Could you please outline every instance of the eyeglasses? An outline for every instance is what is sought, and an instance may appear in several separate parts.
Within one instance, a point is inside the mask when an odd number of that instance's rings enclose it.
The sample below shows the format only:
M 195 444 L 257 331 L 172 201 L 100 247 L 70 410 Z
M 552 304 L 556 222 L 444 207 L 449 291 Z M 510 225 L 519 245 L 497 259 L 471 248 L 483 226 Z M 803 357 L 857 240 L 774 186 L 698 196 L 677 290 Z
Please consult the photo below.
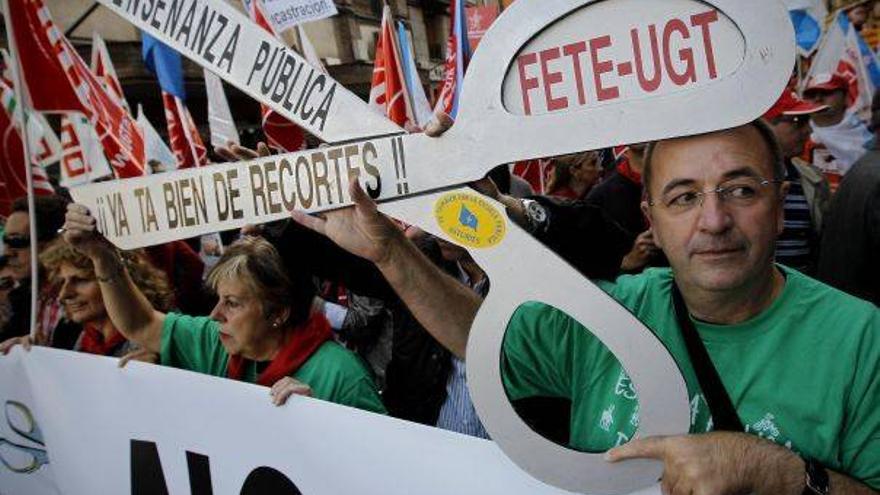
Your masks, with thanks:
M 781 180 L 768 180 L 756 177 L 743 177 L 723 183 L 717 188 L 703 191 L 699 190 L 687 189 L 683 187 L 675 188 L 664 195 L 659 202 L 655 201 L 649 201 L 650 206 L 661 206 L 671 212 L 676 214 L 688 212 L 702 206 L 707 194 L 716 194 L 720 202 L 733 207 L 747 207 L 755 204 L 762 196 L 764 189 L 771 184 L 780 184 Z
M 30 247 L 30 238 L 31 237 L 17 234 L 6 234 L 3 239 L 3 243 L 10 248 L 19 249 L 24 249 Z

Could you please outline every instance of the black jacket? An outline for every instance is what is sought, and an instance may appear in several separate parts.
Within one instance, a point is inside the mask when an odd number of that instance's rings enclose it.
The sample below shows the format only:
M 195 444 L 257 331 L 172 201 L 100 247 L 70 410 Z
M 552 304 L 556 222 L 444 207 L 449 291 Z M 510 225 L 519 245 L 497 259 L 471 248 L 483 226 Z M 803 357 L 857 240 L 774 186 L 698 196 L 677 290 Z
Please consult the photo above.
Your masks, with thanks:
M 832 201 L 830 210 L 824 222 L 817 277 L 828 284 L 861 298 L 871 301 L 876 305 L 880 305 L 880 151 L 874 149 L 861 158 L 847 173 Z
M 621 260 L 632 248 L 636 236 L 629 233 L 597 206 L 586 201 L 573 201 L 543 196 L 531 197 L 544 207 L 548 216 L 547 230 L 535 234 L 536 238 L 570 264 L 587 278 L 594 279 L 614 280 L 620 273 Z

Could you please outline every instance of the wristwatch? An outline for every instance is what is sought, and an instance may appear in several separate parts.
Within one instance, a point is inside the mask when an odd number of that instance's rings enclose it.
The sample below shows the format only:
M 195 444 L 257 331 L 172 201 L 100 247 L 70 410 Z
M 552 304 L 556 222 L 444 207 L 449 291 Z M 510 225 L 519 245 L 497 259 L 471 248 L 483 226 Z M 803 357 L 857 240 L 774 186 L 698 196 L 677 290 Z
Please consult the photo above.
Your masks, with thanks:
M 805 487 L 802 495 L 826 495 L 830 494 L 830 486 L 828 473 L 823 465 L 816 461 L 811 459 L 805 459 Z
M 529 232 L 534 233 L 545 230 L 548 222 L 548 216 L 544 207 L 537 201 L 529 199 L 522 199 L 521 202 L 523 206 L 528 224 Z

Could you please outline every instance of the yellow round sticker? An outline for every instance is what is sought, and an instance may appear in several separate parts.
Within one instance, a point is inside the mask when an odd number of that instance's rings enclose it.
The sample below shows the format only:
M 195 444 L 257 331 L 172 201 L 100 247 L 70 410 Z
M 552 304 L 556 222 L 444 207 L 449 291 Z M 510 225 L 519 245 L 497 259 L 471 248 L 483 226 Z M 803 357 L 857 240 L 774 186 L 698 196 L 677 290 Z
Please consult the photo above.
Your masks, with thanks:
M 436 201 L 434 211 L 436 220 L 441 230 L 447 234 L 456 242 L 464 246 L 474 248 L 489 248 L 499 244 L 506 234 L 506 217 L 500 212 L 488 201 L 479 195 L 461 192 L 455 192 L 444 195 Z

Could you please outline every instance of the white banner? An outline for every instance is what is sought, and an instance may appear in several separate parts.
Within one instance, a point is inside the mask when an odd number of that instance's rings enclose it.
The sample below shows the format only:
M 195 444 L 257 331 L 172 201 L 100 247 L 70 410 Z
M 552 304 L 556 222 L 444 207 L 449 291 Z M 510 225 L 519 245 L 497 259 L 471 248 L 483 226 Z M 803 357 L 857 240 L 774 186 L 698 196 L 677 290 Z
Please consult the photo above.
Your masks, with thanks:
M 163 493 L 178 494 L 300 493 L 308 495 L 370 494 L 395 495 L 503 494 L 561 495 L 567 492 L 544 485 L 518 469 L 494 443 L 314 399 L 294 395 L 283 408 L 271 405 L 267 388 L 164 367 L 134 363 L 120 370 L 115 359 L 35 347 L 29 354 L 19 349 L 0 359 L 0 400 L 6 413 L 0 425 L 0 457 L 16 467 L 36 467 L 32 472 L 14 472 L 0 463 L 0 491 L 6 494 L 55 494 L 54 484 L 70 495 Z M 259 493 L 245 487 L 247 479 L 272 474 L 271 489 Z M 33 463 L 29 457 L 46 451 L 49 463 Z M 33 441 L 29 431 L 40 431 L 43 444 Z M 285 480 L 299 491 L 282 490 Z
M 395 124 L 371 111 L 362 100 L 337 82 L 313 67 L 298 54 L 251 21 L 234 7 L 224 1 L 210 0 L 141 1 L 121 0 L 99 0 L 101 4 L 241 90 L 299 125 L 326 142 L 341 142 L 363 137 L 403 132 Z
M 207 233 L 239 228 L 248 223 L 271 221 L 287 217 L 290 210 L 321 211 L 340 207 L 350 203 L 348 192 L 349 174 L 360 179 L 366 192 L 375 199 L 382 200 L 408 194 L 414 180 L 423 190 L 430 182 L 430 175 L 424 172 L 416 177 L 408 171 L 403 137 L 390 137 L 237 163 L 216 164 L 206 168 L 192 168 L 177 172 L 126 180 L 121 188 L 118 182 L 85 185 L 70 191 L 76 201 L 89 207 L 106 237 L 122 248 L 129 249 L 197 236 Z
M 278 33 L 301 24 L 334 16 L 338 13 L 335 3 L 331 0 L 257 0 L 262 2 L 270 21 Z M 244 4 L 247 10 L 253 0 L 244 0 Z

